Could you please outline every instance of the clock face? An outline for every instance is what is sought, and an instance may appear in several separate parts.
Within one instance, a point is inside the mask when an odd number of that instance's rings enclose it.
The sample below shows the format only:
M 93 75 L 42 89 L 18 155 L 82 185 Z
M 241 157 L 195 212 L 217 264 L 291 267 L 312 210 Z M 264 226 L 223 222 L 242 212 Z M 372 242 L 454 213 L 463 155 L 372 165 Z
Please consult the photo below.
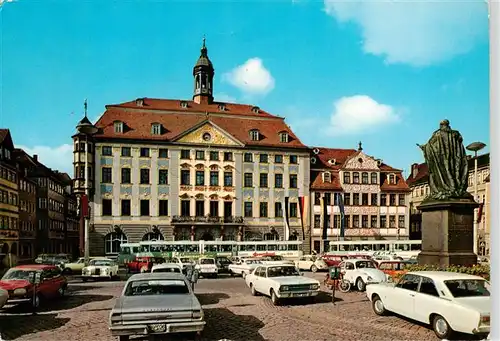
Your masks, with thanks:
M 210 133 L 206 132 L 208 133 L 204 133 L 203 136 L 203 140 L 205 141 L 209 141 L 211 140 L 211 136 Z

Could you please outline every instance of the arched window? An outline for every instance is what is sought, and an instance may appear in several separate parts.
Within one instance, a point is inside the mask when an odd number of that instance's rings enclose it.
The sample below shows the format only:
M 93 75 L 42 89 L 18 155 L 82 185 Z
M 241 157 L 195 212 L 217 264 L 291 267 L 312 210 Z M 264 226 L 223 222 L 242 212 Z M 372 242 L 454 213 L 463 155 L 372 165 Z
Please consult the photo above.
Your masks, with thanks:
M 119 253 L 120 249 L 120 245 L 123 243 L 127 243 L 128 239 L 126 235 L 120 232 L 114 232 L 107 234 L 105 237 L 105 253 L 108 254 L 115 254 Z
M 164 240 L 164 239 L 163 235 L 159 232 L 150 232 L 148 233 L 147 233 L 143 236 L 142 241 L 155 241 Z
M 359 184 L 359 173 L 357 172 L 353 172 L 353 184 Z
M 390 174 L 389 177 L 389 184 L 396 184 L 396 178 L 394 174 Z
M 373 172 L 371 174 L 371 184 L 377 184 L 378 181 L 377 180 L 378 176 L 377 178 L 377 173 Z
M 369 182 L 368 174 L 367 172 L 363 172 L 362 175 L 362 183 L 364 184 L 368 184 Z

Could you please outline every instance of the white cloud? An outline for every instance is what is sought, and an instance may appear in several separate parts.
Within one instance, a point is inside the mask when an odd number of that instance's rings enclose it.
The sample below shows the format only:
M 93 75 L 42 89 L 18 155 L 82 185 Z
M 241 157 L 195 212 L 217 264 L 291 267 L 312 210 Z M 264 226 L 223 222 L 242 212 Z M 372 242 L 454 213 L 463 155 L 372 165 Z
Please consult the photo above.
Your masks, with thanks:
M 64 144 L 57 147 L 40 146 L 28 147 L 20 145 L 15 147 L 22 149 L 31 156 L 36 155 L 38 156 L 38 161 L 50 168 L 62 172 L 67 172 L 72 178 L 73 174 L 73 168 L 72 164 L 73 160 L 73 146 L 70 144 Z
M 324 9 L 326 13 L 334 17 L 340 22 L 354 22 L 360 26 L 362 31 L 364 52 L 375 55 L 384 57 L 387 63 L 403 63 L 415 66 L 424 66 L 448 60 L 458 55 L 466 53 L 472 49 L 477 42 L 488 37 L 488 26 L 487 5 L 482 1 L 405 0 L 393 1 L 365 1 L 361 2 L 329 0 L 324 0 Z
M 448 83 L 446 83 L 441 86 L 441 90 L 444 92 L 446 92 L 450 91 L 459 93 L 462 92 L 463 88 L 465 84 L 465 80 L 462 78 L 461 78 L 456 81 Z
M 214 97 L 215 101 L 227 103 L 235 103 L 237 102 L 236 98 L 233 97 L 224 93 L 218 93 L 220 94 L 215 94 Z
M 372 131 L 381 126 L 399 121 L 399 117 L 396 109 L 389 105 L 379 103 L 370 97 L 365 95 L 357 95 L 350 97 L 342 97 L 334 103 L 334 111 L 331 117 L 330 125 L 327 132 L 332 135 L 343 135 L 354 134 Z
M 250 58 L 243 64 L 235 68 L 231 71 L 223 75 L 223 79 L 225 80 L 245 93 L 250 95 L 255 94 L 259 94 L 264 95 L 270 92 L 275 87 L 275 81 L 269 70 L 266 69 L 261 59 L 259 58 Z

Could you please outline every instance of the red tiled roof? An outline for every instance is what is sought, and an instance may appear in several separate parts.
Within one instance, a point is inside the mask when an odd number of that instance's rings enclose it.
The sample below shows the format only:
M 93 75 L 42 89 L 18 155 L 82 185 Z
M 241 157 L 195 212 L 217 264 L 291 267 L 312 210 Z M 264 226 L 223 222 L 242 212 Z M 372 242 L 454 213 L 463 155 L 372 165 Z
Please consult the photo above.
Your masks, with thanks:
M 388 172 L 392 171 L 401 172 L 401 170 L 399 169 L 394 168 L 384 163 L 382 163 L 379 167 L 381 171 L 386 172 L 386 171 Z
M 148 110 L 169 111 L 176 111 L 198 113 L 203 113 L 207 112 L 212 113 L 225 113 L 233 115 L 237 115 L 261 117 L 279 117 L 270 114 L 262 110 L 256 106 L 250 105 L 220 102 L 204 103 L 197 103 L 191 100 L 160 99 L 146 98 L 142 98 L 142 106 L 137 105 L 137 100 L 127 102 L 119 104 L 107 105 L 106 109 L 114 107 L 123 108 L 127 108 Z M 219 105 L 225 105 L 225 110 L 223 111 L 219 110 Z M 181 105 L 182 101 L 186 103 L 188 107 L 184 108 Z M 251 109 L 255 108 L 259 109 L 257 114 Z
M 7 129 L 0 129 L 0 142 L 1 144 L 9 133 L 9 130 Z
M 239 141 L 247 145 L 252 145 L 277 147 L 306 148 L 281 117 L 274 116 L 260 110 L 258 114 L 252 112 L 252 106 L 226 103 L 226 111 L 218 111 L 218 103 L 204 105 L 189 101 L 187 110 L 182 108 L 179 100 L 157 100 L 145 99 L 143 108 L 136 106 L 135 102 L 128 102 L 120 105 L 108 106 L 105 112 L 95 125 L 102 130 L 96 137 L 107 138 L 170 141 L 204 122 L 211 122 Z M 165 131 L 160 135 L 151 135 L 151 123 L 160 123 Z M 114 133 L 114 121 L 121 121 L 125 123 L 124 133 Z M 253 129 L 257 129 L 261 137 L 259 141 L 251 140 L 249 132 Z M 289 142 L 281 142 L 279 132 L 289 133 Z M 163 110 L 170 110 L 173 112 L 159 112 Z
M 331 171 L 331 182 L 324 182 L 323 179 L 323 172 L 321 171 L 312 171 L 311 177 L 312 181 L 311 185 L 311 189 L 316 190 L 327 190 L 331 191 L 334 190 L 338 191 L 342 191 L 342 187 L 340 183 L 339 175 L 339 171 Z
M 354 149 L 338 149 L 319 147 L 310 147 L 313 152 L 311 156 L 316 158 L 317 162 L 310 167 L 313 168 L 323 168 L 340 169 L 341 167 L 348 158 L 350 156 L 356 153 L 358 151 Z M 329 163 L 329 160 L 336 160 L 335 164 Z M 318 154 L 315 154 L 315 151 L 318 151 Z
M 396 184 L 389 184 L 389 174 L 382 176 L 381 192 L 382 191 L 411 191 L 403 176 L 401 172 L 394 172 L 394 173 L 396 177 Z

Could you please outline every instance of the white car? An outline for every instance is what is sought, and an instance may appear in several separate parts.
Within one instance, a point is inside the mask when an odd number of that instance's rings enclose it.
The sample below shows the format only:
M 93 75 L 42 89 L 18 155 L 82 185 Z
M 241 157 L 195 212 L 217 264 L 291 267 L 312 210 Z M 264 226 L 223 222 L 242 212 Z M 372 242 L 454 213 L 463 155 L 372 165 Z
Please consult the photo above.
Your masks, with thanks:
M 118 277 L 119 267 L 117 263 L 110 259 L 104 258 L 97 258 L 89 261 L 89 265 L 84 267 L 82 270 L 82 277 L 81 275 L 83 281 L 87 281 L 89 279 L 96 279 L 103 278 L 112 279 Z
M 490 333 L 490 313 L 491 309 L 490 294 L 490 284 L 482 277 L 458 273 L 433 271 L 416 271 L 405 274 L 397 284 L 386 283 L 367 286 L 366 295 L 371 302 L 374 312 L 381 316 L 391 312 L 424 323 L 431 325 L 436 335 L 441 339 L 448 339 L 455 332 L 470 334 L 478 334 L 486 336 Z
M 164 263 L 160 264 L 154 264 L 151 270 L 152 273 L 163 272 L 167 272 L 182 273 L 182 266 L 176 263 Z
M 257 266 L 262 265 L 262 259 L 256 258 L 240 258 L 240 260 L 238 260 L 234 263 L 229 265 L 228 268 L 229 271 L 232 276 L 237 275 L 244 277 L 252 272 Z
M 191 258 L 187 257 L 174 257 L 175 263 L 179 264 L 184 269 L 187 267 L 193 266 L 195 265 L 195 261 Z
M 203 258 L 199 258 L 197 263 L 194 268 L 198 270 L 200 276 L 205 277 L 209 277 L 216 278 L 218 275 L 218 267 L 217 267 L 215 258 L 201 257 Z
M 319 270 L 327 270 L 328 266 L 322 258 L 317 257 L 313 255 L 307 255 L 299 258 L 299 260 L 295 262 L 295 264 L 299 270 L 305 270 L 309 271 L 316 272 Z
M 378 255 L 371 257 L 373 258 L 371 259 L 380 264 L 383 261 L 401 261 L 405 260 L 401 257 L 394 254 L 385 254 L 383 255 Z
M 388 276 L 382 271 L 378 269 L 376 264 L 374 261 L 365 259 L 349 259 L 342 261 L 339 265 L 340 269 L 344 279 L 347 280 L 360 291 L 364 291 L 368 284 L 374 284 L 388 281 Z
M 0 309 L 4 306 L 9 298 L 9 294 L 7 290 L 1 289 L 0 290 Z
M 260 265 L 251 273 L 245 277 L 245 282 L 251 291 L 252 295 L 262 294 L 271 297 L 273 305 L 279 305 L 281 300 L 291 298 L 313 298 L 318 295 L 320 287 L 320 282 L 314 279 L 301 276 L 295 266 L 291 265 Z

